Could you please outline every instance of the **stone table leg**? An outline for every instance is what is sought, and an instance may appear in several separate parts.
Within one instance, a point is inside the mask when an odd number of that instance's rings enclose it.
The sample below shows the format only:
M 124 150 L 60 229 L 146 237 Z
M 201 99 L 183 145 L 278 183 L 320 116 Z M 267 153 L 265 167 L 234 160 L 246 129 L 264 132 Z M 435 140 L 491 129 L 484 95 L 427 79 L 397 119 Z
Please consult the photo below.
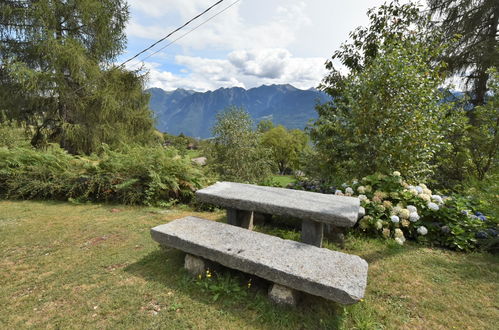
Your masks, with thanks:
M 322 247 L 323 233 L 323 223 L 309 220 L 302 220 L 301 242 L 319 247 Z
M 247 211 L 239 210 L 228 208 L 227 211 L 227 223 L 233 225 L 245 228 L 251 230 L 253 229 L 253 212 L 251 211 Z
M 327 226 L 326 224 L 326 234 L 329 239 L 334 243 L 339 245 L 339 246 L 343 248 L 345 244 L 345 228 L 333 226 L 328 224 Z
M 270 300 L 277 304 L 285 305 L 296 306 L 298 301 L 299 296 L 298 291 L 292 289 L 275 283 L 270 286 L 268 294 Z
M 270 214 L 255 212 L 254 211 L 253 220 L 254 225 L 264 225 L 271 222 L 272 218 L 272 215 Z

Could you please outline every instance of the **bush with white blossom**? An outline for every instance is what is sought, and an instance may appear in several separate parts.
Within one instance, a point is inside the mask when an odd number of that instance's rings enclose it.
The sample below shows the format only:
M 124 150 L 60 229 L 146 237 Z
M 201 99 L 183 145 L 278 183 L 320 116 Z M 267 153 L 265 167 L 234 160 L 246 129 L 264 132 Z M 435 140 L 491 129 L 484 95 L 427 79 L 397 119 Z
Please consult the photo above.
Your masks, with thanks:
M 357 228 L 364 232 L 395 240 L 398 244 L 403 245 L 407 239 L 414 239 L 420 242 L 440 245 L 461 250 L 471 250 L 476 247 L 480 238 L 491 237 L 497 237 L 497 220 L 489 219 L 480 212 L 474 212 L 472 207 L 464 202 L 465 198 L 458 195 L 450 197 L 437 194 L 424 184 L 411 185 L 404 180 L 399 172 L 394 172 L 390 175 L 376 174 L 343 185 L 345 192 L 353 190 L 355 194 L 348 194 L 359 198 L 362 206 L 365 210 L 365 215 L 358 222 Z M 336 195 L 347 195 L 340 190 L 336 190 Z

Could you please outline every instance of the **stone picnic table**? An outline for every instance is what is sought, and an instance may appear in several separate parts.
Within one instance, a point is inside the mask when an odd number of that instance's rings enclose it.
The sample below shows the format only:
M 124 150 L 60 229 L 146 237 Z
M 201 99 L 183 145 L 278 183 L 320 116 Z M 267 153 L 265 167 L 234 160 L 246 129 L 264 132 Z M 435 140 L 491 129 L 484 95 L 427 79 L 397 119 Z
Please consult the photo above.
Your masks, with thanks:
M 213 185 L 197 191 L 196 196 L 198 201 L 212 204 L 226 208 L 228 223 L 251 230 L 253 226 L 254 214 L 276 215 L 294 217 L 302 220 L 301 241 L 321 248 L 325 225 L 331 228 L 353 227 L 361 215 L 360 200 L 354 197 L 341 196 L 296 190 L 230 182 L 218 182 Z

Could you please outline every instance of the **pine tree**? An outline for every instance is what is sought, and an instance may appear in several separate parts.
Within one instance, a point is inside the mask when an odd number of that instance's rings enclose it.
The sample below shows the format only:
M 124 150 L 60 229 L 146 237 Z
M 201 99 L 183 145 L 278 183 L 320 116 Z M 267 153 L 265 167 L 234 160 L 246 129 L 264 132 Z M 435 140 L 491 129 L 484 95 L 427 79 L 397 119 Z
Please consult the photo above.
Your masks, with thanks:
M 32 144 L 39 147 L 48 142 L 58 142 L 71 153 L 92 152 L 102 142 L 112 144 L 137 138 L 142 139 L 145 132 L 152 130 L 152 120 L 147 105 L 148 99 L 143 90 L 143 78 L 135 73 L 120 69 L 112 68 L 112 63 L 123 50 L 126 42 L 124 28 L 129 16 L 127 4 L 122 0 L 5 0 L 0 5 L 0 110 L 6 112 L 10 118 L 23 120 L 34 129 Z
M 475 106 L 484 104 L 487 87 L 487 82 L 489 78 L 488 69 L 499 66 L 499 36 L 498 32 L 499 22 L 499 1 L 495 0 L 427 0 L 431 11 L 440 23 L 436 28 L 451 38 L 458 36 L 458 42 L 448 48 L 443 61 L 448 62 L 451 73 L 465 74 L 472 91 L 472 100 Z

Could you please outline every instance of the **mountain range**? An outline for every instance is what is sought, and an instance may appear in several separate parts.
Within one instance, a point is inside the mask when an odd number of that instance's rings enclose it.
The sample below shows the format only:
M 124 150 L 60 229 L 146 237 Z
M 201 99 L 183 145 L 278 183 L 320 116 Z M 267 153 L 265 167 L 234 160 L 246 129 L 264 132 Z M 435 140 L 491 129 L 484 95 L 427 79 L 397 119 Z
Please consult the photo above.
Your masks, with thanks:
M 156 128 L 161 131 L 176 135 L 181 133 L 185 135 L 200 138 L 209 138 L 211 134 L 211 128 L 216 120 L 216 114 L 230 106 L 242 107 L 248 112 L 256 123 L 265 119 L 270 120 L 276 125 L 282 125 L 290 129 L 298 128 L 303 129 L 311 119 L 318 118 L 314 107 L 318 103 L 323 103 L 331 99 L 328 95 L 316 89 L 301 90 L 291 85 L 265 85 L 247 90 L 239 87 L 227 88 L 221 88 L 213 91 L 203 92 L 196 92 L 191 90 L 179 89 L 171 91 L 165 91 L 159 88 L 151 88 L 146 91 L 151 94 L 150 107 L 156 116 Z

